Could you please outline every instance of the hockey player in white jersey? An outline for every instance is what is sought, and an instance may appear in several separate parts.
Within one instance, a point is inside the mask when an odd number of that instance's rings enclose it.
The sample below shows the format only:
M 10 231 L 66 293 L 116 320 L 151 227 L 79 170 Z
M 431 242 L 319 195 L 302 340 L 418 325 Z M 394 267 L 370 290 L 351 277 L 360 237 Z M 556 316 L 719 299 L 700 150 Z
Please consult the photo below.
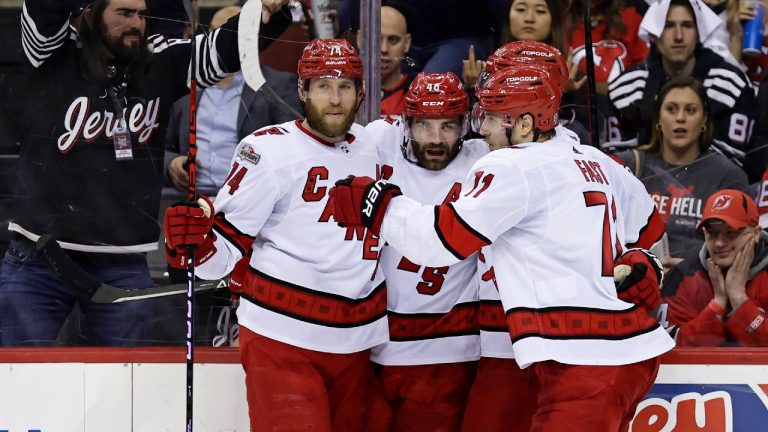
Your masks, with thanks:
M 513 344 L 514 357 L 523 369 L 531 366 L 539 386 L 537 409 L 532 422 L 532 431 L 626 430 L 638 403 L 651 387 L 658 371 L 659 355 L 673 348 L 674 342 L 645 309 L 618 299 L 613 277 L 614 262 L 626 245 L 637 241 L 648 223 L 646 202 L 634 201 L 644 208 L 633 208 L 623 194 L 640 195 L 642 185 L 629 173 L 595 148 L 580 145 L 570 135 L 553 133 L 561 92 L 545 70 L 536 66 L 519 66 L 493 74 L 479 92 L 481 132 L 494 150 L 478 161 L 468 175 L 469 189 L 455 202 L 435 206 L 423 205 L 401 194 L 398 187 L 383 180 L 349 178 L 337 183 L 331 194 L 336 221 L 348 226 L 367 225 L 386 242 L 419 265 L 444 266 L 462 260 L 481 249 L 493 269 Z
M 243 140 L 236 149 L 229 176 L 215 199 L 215 213 L 209 201 L 201 207 L 211 207 L 211 214 L 189 205 L 172 206 L 166 214 L 166 239 L 170 263 L 180 268 L 186 262 L 185 245 L 197 245 L 196 274 L 205 279 L 217 279 L 231 272 L 240 290 L 239 319 L 241 359 L 245 371 L 251 430 L 299 430 L 357 432 L 363 429 L 364 402 L 369 371 L 369 348 L 387 341 L 386 296 L 384 285 L 372 282 L 378 254 L 378 240 L 365 228 L 340 228 L 333 220 L 327 197 L 334 180 L 351 174 L 375 176 L 379 156 L 371 136 L 353 120 L 364 94 L 361 60 L 346 40 L 316 39 L 305 48 L 299 63 L 299 93 L 306 106 L 307 118 L 261 129 Z
M 372 348 L 371 360 L 377 364 L 366 431 L 429 431 L 458 432 L 479 354 L 479 340 L 477 322 L 477 289 L 475 256 L 450 266 L 433 267 L 416 265 L 393 248 L 383 246 L 378 271 L 386 279 L 390 338 L 387 343 Z M 378 138 L 382 177 L 396 183 L 411 197 L 424 204 L 441 204 L 455 201 L 460 195 L 466 175 L 477 160 L 488 152 L 488 145 L 482 140 L 462 140 L 468 131 L 469 119 L 468 97 L 458 77 L 451 73 L 419 73 L 406 91 L 402 124 L 379 119 L 365 128 Z

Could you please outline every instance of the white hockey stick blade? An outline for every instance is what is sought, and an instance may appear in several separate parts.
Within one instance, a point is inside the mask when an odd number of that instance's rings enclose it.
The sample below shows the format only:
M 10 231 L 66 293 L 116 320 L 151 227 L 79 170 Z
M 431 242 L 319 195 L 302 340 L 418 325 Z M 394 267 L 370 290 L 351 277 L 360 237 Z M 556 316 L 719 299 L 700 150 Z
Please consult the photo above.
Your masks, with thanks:
M 248 0 L 243 6 L 239 16 L 238 27 L 238 46 L 242 73 L 246 82 L 250 88 L 256 91 L 265 83 L 265 79 L 261 70 L 259 56 L 259 35 L 261 23 L 262 9 L 262 0 Z
M 80 267 L 60 246 L 50 235 L 42 235 L 36 243 L 36 249 L 48 263 L 53 271 L 65 282 L 78 291 L 83 296 L 94 303 L 114 303 L 188 293 L 188 283 L 131 290 L 115 287 L 98 281 Z M 194 291 L 197 292 L 227 288 L 227 280 L 221 279 L 210 281 L 196 281 Z
M 116 303 L 162 297 L 173 295 L 187 294 L 188 288 L 188 282 L 182 284 L 178 284 L 141 289 L 129 290 L 125 290 L 103 284 L 97 290 L 90 300 L 95 303 Z M 195 282 L 194 292 L 198 293 L 206 291 L 221 289 L 226 289 L 228 285 L 226 279 L 221 279 L 210 281 L 200 280 Z

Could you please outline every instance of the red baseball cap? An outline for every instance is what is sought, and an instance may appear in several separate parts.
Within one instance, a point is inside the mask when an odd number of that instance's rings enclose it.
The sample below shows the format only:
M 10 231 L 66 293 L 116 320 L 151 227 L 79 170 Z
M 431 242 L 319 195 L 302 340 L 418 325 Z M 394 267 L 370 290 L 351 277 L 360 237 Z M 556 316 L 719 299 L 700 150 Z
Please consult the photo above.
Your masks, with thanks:
M 754 200 L 742 191 L 730 189 L 726 189 L 717 192 L 710 196 L 706 203 L 701 221 L 696 228 L 701 229 L 706 222 L 713 219 L 718 219 L 725 223 L 734 230 L 738 230 L 750 226 L 759 226 L 759 218 L 757 206 Z

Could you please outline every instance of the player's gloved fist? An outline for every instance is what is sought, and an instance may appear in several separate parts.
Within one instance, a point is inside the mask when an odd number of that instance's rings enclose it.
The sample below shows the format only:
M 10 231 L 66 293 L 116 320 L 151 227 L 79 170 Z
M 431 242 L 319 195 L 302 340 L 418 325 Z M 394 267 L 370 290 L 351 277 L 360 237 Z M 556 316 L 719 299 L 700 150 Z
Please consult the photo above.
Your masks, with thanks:
M 635 304 L 649 311 L 655 310 L 661 303 L 660 288 L 663 278 L 662 265 L 658 258 L 648 251 L 643 249 L 629 249 L 614 262 L 614 279 L 618 296 L 621 300 Z
M 164 217 L 165 246 L 166 260 L 172 268 L 185 269 L 189 258 L 189 247 L 195 247 L 195 266 L 199 265 L 208 260 L 216 251 L 214 244 L 216 238 L 212 231 L 214 206 L 207 197 L 201 196 L 197 203 L 185 202 L 177 203 L 166 209 Z
M 245 256 L 237 262 L 230 275 L 230 279 L 228 283 L 228 287 L 231 294 L 232 299 L 235 300 L 239 299 L 240 293 L 244 290 L 246 275 L 248 274 L 250 265 L 250 256 Z
M 369 177 L 360 177 L 350 176 L 345 179 L 337 181 L 329 193 L 335 220 L 342 226 L 359 226 L 363 225 L 369 228 L 374 235 L 379 235 L 380 230 L 384 215 L 391 199 L 402 194 L 399 187 L 383 179 L 375 181 Z
M 169 248 L 174 249 L 181 247 L 189 247 L 198 246 L 204 242 L 209 234 L 213 225 L 213 205 L 207 197 L 201 196 L 197 202 L 193 202 L 185 201 L 174 204 L 166 209 L 164 216 L 164 230 L 166 243 Z

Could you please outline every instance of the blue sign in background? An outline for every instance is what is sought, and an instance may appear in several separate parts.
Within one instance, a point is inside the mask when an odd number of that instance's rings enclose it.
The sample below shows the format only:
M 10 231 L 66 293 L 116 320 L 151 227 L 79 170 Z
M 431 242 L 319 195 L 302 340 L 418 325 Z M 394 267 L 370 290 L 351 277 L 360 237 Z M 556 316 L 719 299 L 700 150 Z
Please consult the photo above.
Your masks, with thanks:
M 723 384 L 655 384 L 645 399 L 658 398 L 671 402 L 674 397 L 687 393 L 696 393 L 703 395 L 719 391 L 729 393 L 731 400 L 731 404 L 733 424 L 733 432 L 747 432 L 768 431 L 768 408 L 750 386 L 743 384 L 735 384 L 731 385 Z M 703 405 L 699 404 L 696 409 L 703 409 Z M 689 418 L 688 425 L 696 422 L 691 423 Z M 702 428 L 706 425 L 698 425 Z M 682 420 L 676 419 L 678 423 Z M 707 431 L 712 430 L 705 427 Z

